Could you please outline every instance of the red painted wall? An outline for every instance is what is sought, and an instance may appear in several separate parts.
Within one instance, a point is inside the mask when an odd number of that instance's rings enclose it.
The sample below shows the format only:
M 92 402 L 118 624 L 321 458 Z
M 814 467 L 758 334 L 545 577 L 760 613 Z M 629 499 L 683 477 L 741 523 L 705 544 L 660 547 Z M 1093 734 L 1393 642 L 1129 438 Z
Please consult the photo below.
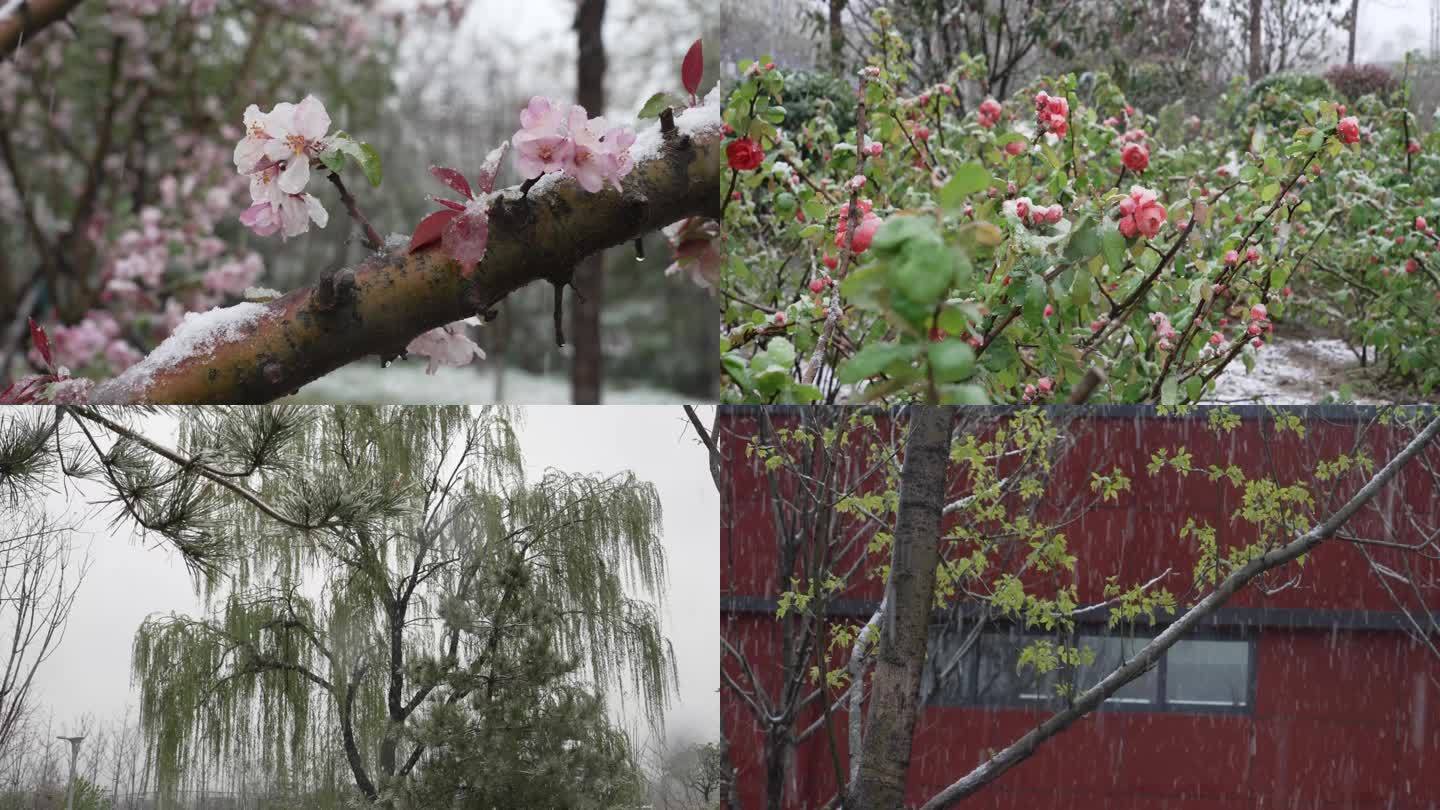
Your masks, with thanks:
M 1440 810 L 1440 693 L 1436 660 L 1401 632 L 1264 629 L 1258 635 L 1256 704 L 1253 716 L 1099 711 L 1047 743 L 1037 755 L 961 806 L 984 808 L 1169 808 L 1173 810 L 1340 807 Z M 1308 480 L 1316 462 L 1361 443 L 1380 464 L 1405 442 L 1406 434 L 1358 421 L 1310 419 L 1304 440 L 1248 418 L 1233 434 L 1217 435 L 1199 419 L 1094 416 L 1068 427 L 1078 441 L 1060 463 L 1046 499 L 1057 504 L 1088 493 L 1089 472 L 1119 467 L 1129 475 L 1133 489 L 1120 500 L 1091 509 L 1064 529 L 1072 550 L 1080 559 L 1082 601 L 1096 601 L 1105 576 L 1119 573 L 1122 583 L 1141 583 L 1169 565 L 1177 571 L 1168 586 L 1177 593 L 1189 586 L 1195 550 L 1177 532 L 1190 516 L 1221 528 L 1221 544 L 1243 541 L 1246 534 L 1227 520 L 1240 498 L 1230 486 L 1210 484 L 1199 472 L 1181 482 L 1173 472 L 1152 478 L 1144 469 L 1154 449 L 1184 446 L 1193 452 L 1196 466 L 1238 464 L 1253 476 L 1267 470 L 1285 480 Z M 919 721 L 907 795 L 917 805 L 1034 726 L 1046 713 L 1033 709 L 928 707 Z M 721 596 L 776 596 L 774 543 L 763 482 L 736 436 L 754 434 L 753 415 L 734 410 L 725 416 L 730 498 L 722 528 Z M 1311 555 L 1299 586 L 1268 597 L 1251 588 L 1228 606 L 1393 611 L 1394 606 L 1355 548 L 1332 542 Z M 728 689 L 722 689 L 722 714 L 743 808 L 764 807 L 763 740 L 751 714 Z M 778 681 L 779 632 L 770 616 L 722 612 L 722 634 L 745 652 L 771 690 Z M 823 732 L 802 746 L 796 756 L 791 808 L 819 807 L 836 793 L 835 765 Z M 1440 522 L 1440 502 L 1427 473 L 1415 468 L 1381 498 L 1394 515 L 1407 503 L 1421 521 Z M 862 576 L 842 597 L 878 601 L 882 583 Z M 833 715 L 842 765 L 845 755 L 845 712 Z M 1379 532 L 1372 513 L 1351 524 L 1352 530 Z M 1430 565 L 1420 573 L 1440 583 L 1440 565 Z M 1337 488 L 1336 498 L 1349 497 L 1354 485 Z M 812 710 L 801 718 L 802 727 L 819 715 Z M 723 665 L 740 677 L 731 657 Z M 1440 452 L 1428 458 L 1440 470 Z

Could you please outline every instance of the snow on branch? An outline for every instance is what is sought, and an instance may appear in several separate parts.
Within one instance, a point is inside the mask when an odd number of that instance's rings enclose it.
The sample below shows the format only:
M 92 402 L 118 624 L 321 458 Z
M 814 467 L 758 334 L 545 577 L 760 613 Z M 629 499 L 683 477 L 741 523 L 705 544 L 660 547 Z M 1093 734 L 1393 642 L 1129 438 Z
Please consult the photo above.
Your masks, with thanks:
M 435 249 L 408 253 L 404 241 L 394 239 L 362 262 L 265 304 L 248 303 L 192 316 L 149 356 L 119 376 L 96 387 L 91 401 L 106 403 L 262 403 L 297 391 L 301 386 L 366 355 L 399 356 L 411 339 L 425 331 L 478 314 L 484 316 L 510 293 L 534 281 L 567 284 L 575 265 L 584 257 L 692 216 L 719 217 L 719 155 L 722 136 L 717 95 L 640 135 L 624 190 L 583 191 L 574 179 L 548 179 L 525 192 L 518 186 L 503 190 L 492 205 L 488 249 L 473 274 L 462 273 L 458 264 Z

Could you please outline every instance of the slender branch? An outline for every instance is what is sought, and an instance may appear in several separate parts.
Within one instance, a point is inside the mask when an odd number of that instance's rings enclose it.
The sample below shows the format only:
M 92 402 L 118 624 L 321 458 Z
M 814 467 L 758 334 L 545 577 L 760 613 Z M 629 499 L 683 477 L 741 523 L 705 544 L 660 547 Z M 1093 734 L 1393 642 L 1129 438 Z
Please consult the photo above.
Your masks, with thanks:
M 340 177 L 336 172 L 329 171 L 326 176 L 337 189 L 341 199 L 350 217 L 360 226 L 364 236 L 366 247 L 372 250 L 381 250 L 384 245 L 384 241 L 359 208 L 357 202 Z
M 316 528 L 286 517 L 257 495 L 231 480 L 221 472 L 213 469 L 193 458 L 187 457 L 160 445 L 137 433 L 105 417 L 94 408 L 70 407 L 64 409 L 73 416 L 92 421 L 162 457 L 183 468 L 195 471 L 199 475 L 243 498 L 269 517 L 287 526 L 304 531 Z
M 712 479 L 718 489 L 722 489 L 721 457 L 715 439 L 705 427 L 699 418 L 697 413 L 692 405 L 687 404 L 682 407 L 700 439 L 707 449 Z

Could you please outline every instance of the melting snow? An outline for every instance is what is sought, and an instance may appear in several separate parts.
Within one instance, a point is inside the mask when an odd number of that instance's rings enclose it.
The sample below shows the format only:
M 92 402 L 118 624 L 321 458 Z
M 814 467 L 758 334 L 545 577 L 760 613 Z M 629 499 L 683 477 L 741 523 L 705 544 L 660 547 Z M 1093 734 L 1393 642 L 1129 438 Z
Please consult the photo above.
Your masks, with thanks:
M 1342 385 L 1359 381 L 1363 374 L 1357 359 L 1344 342 L 1337 339 L 1319 338 L 1305 339 L 1278 337 L 1256 353 L 1255 369 L 1247 374 L 1243 363 L 1237 358 L 1215 380 L 1215 388 L 1205 399 L 1210 402 L 1262 402 L 1266 404 L 1314 404 L 1338 393 Z M 1385 400 L 1356 398 L 1353 404 L 1384 404 Z
M 143 360 L 116 378 L 114 382 L 118 387 L 134 389 L 143 388 L 154 375 L 174 366 L 189 358 L 210 354 L 218 345 L 247 337 L 254 323 L 269 310 L 264 304 L 245 302 L 233 306 L 188 313 L 172 333 Z
M 720 112 L 719 88 L 717 84 L 705 97 L 700 105 L 684 109 L 675 118 L 676 127 L 681 135 L 698 136 L 717 135 L 722 127 Z M 630 154 L 637 164 L 657 157 L 661 152 L 664 141 L 658 123 L 637 134 L 636 140 L 630 148 Z
M 494 367 L 439 368 L 434 375 L 426 375 L 423 357 L 420 362 L 406 361 L 383 368 L 372 362 L 353 363 L 303 387 L 292 401 L 303 402 L 426 404 L 484 403 L 493 401 L 495 390 Z M 571 391 L 569 377 L 538 375 L 511 368 L 505 374 L 505 397 L 508 402 L 565 404 L 570 402 Z M 658 388 L 622 388 L 606 386 L 601 399 L 605 404 L 665 404 L 689 402 L 695 399 L 677 392 Z
M 674 117 L 679 134 L 693 137 L 718 136 L 722 128 L 720 97 L 718 84 L 704 98 L 698 106 L 685 108 Z M 630 154 L 636 166 L 659 156 L 663 150 L 664 141 L 658 121 L 647 128 L 637 133 L 635 142 L 630 146 Z M 531 194 L 539 192 L 566 178 L 563 172 L 550 172 L 540 177 L 532 188 Z

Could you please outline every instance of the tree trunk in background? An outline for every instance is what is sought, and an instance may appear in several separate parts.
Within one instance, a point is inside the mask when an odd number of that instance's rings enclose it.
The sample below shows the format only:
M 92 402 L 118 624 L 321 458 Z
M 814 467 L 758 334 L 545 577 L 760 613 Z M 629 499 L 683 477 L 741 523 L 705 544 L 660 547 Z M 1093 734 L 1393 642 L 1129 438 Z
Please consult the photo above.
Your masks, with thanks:
M 1358 24 L 1358 14 L 1359 0 L 1352 0 L 1351 6 L 1348 18 L 1348 40 L 1347 65 L 1353 65 L 1355 61 L 1355 55 L 1356 35 Z
M 1197 58 L 1196 51 L 1201 45 L 1200 37 L 1202 32 L 1203 18 L 1203 0 L 1188 0 L 1188 6 L 1187 23 L 1189 38 L 1186 44 L 1189 50 L 1188 57 Z
M 577 267 L 573 279 L 573 291 L 567 340 L 573 346 L 572 375 L 572 402 L 576 404 L 599 404 L 602 381 L 602 366 L 600 324 L 603 284 L 604 252 L 584 258 Z M 603 115 L 605 107 L 604 79 L 606 63 L 602 32 L 606 0 L 579 0 L 575 26 L 578 37 L 577 101 L 592 116 Z
M 1261 49 L 1262 43 L 1261 35 L 1263 4 L 1263 0 L 1250 0 L 1250 7 L 1248 23 L 1249 43 L 1249 57 L 1248 78 L 1252 83 L 1263 77 L 1263 70 Z
M 829 0 L 829 26 L 830 66 L 831 70 L 840 75 L 844 75 L 844 39 L 842 18 L 844 10 L 847 4 L 847 0 Z
M 880 644 L 871 685 L 870 711 L 862 746 L 862 761 L 847 806 L 869 810 L 896 810 L 901 807 L 911 754 L 918 692 L 925 660 L 937 565 L 953 408 L 912 407 L 902 470 L 891 566 L 885 598 L 887 609 L 881 624 Z
M 495 354 L 491 364 L 495 374 L 492 401 L 498 403 L 503 403 L 505 399 L 505 382 L 508 360 L 508 353 L 511 341 L 511 316 L 508 302 L 502 302 L 500 309 L 500 317 L 496 320 L 493 349 Z

